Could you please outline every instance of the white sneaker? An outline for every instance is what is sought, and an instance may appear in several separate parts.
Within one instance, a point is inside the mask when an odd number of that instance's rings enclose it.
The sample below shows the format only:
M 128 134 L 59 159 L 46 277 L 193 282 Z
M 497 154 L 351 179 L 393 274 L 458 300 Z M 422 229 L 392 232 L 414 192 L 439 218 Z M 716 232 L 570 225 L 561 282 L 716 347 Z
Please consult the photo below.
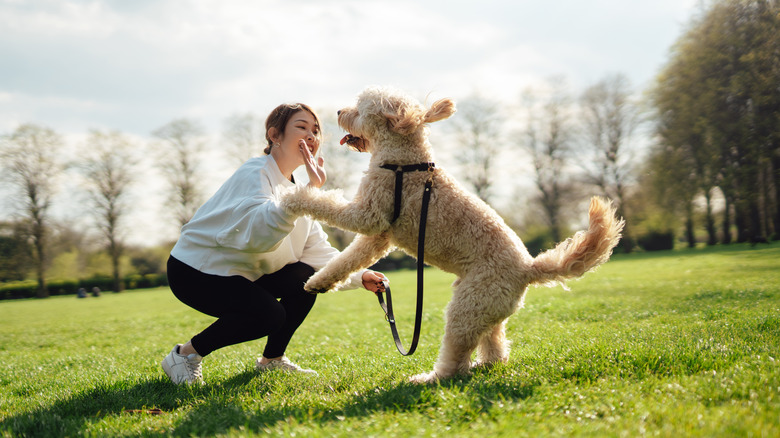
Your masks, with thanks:
M 261 364 L 261 358 L 257 358 L 256 367 L 258 371 L 268 371 L 278 369 L 287 372 L 294 372 L 314 375 L 318 375 L 317 371 L 302 368 L 289 360 L 285 355 L 280 359 L 273 359 L 265 364 Z
M 196 382 L 203 384 L 201 365 L 202 357 L 197 354 L 190 354 L 186 356 L 179 354 L 181 344 L 177 344 L 169 354 L 164 359 L 161 363 L 162 367 L 173 383 L 178 384 L 186 383 L 191 384 Z

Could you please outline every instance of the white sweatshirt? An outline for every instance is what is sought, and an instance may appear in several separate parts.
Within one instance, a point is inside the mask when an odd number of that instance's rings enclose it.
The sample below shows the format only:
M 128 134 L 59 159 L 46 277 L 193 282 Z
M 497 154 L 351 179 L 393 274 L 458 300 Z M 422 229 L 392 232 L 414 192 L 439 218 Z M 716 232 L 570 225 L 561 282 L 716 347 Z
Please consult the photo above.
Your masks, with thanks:
M 275 272 L 288 264 L 300 261 L 318 270 L 339 253 L 329 243 L 319 223 L 307 217 L 295 217 L 286 213 L 278 204 L 279 195 L 285 189 L 294 187 L 294 183 L 285 178 L 271 154 L 251 159 L 241 166 L 195 214 L 191 220 L 182 227 L 180 238 L 170 254 L 180 261 L 204 273 L 222 276 L 240 275 L 253 282 L 263 275 Z M 352 289 L 361 286 L 363 271 L 358 271 L 342 289 Z

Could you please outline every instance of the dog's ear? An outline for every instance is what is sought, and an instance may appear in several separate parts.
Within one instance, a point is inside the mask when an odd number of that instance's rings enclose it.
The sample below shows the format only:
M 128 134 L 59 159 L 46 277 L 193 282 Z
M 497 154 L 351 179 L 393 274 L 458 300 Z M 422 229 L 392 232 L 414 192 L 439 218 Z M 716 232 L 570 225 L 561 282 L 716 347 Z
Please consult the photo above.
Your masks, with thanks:
M 424 114 L 416 108 L 403 105 L 399 105 L 398 107 L 391 110 L 386 110 L 383 115 L 387 120 L 391 130 L 402 135 L 408 135 L 414 132 L 423 122 Z
M 451 99 L 445 98 L 434 102 L 429 110 L 425 114 L 423 119 L 424 123 L 430 123 L 446 119 L 453 115 L 456 111 L 454 102 Z

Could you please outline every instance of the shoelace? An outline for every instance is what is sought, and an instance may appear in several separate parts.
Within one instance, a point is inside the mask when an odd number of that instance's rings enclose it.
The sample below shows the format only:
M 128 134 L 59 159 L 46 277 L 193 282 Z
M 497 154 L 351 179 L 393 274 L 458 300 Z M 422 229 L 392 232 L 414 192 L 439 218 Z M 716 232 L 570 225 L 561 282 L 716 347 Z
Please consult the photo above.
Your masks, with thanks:
M 200 361 L 191 361 L 188 357 L 186 364 L 189 374 L 195 379 L 202 379 L 202 370 L 200 365 Z
M 286 369 L 296 371 L 302 371 L 302 368 L 296 364 L 292 362 L 285 356 L 280 359 L 273 360 L 269 363 L 272 369 L 277 368 L 282 369 Z

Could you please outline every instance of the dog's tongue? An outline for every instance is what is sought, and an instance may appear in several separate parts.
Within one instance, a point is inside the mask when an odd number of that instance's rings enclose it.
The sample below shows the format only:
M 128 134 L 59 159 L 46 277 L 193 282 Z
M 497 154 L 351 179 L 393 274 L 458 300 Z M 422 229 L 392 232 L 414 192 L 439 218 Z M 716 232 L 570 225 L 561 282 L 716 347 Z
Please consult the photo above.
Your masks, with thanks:
M 360 138 L 355 136 L 351 134 L 347 134 L 347 135 L 343 137 L 340 141 L 340 145 L 342 145 L 346 143 L 351 145 L 356 142 L 360 140 Z

